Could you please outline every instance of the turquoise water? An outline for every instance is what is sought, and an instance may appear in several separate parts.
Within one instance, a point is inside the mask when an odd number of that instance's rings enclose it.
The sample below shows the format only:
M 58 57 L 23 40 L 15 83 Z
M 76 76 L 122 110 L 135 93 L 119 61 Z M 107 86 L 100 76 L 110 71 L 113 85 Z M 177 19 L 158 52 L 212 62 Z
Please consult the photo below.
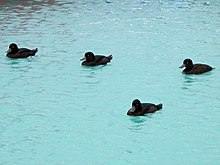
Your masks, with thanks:
M 1 74 L 0 89 L 0 165 L 49 164 L 57 165 L 76 164 L 93 164 L 170 165 L 220 165 L 220 104 L 220 62 L 220 0 L 137 0 L 131 1 L 127 0 L 119 1 L 112 0 L 104 1 L 81 0 L 76 2 L 70 0 L 32 1 L 0 1 L 0 66 Z M 163 103 L 164 107 L 161 111 L 147 116 L 137 117 L 131 117 L 126 115 L 134 98 L 138 98 L 143 102 Z M 91 68 L 81 66 L 79 60 L 86 51 L 92 51 L 96 54 L 113 54 L 113 61 L 105 66 Z M 217 69 L 201 75 L 183 75 L 179 67 L 185 58 L 191 58 L 195 62 L 207 63 Z M 17 43 L 19 47 L 36 48 L 40 49 L 35 57 L 24 59 L 8 59 L 5 55 L 8 45 L 13 42 Z

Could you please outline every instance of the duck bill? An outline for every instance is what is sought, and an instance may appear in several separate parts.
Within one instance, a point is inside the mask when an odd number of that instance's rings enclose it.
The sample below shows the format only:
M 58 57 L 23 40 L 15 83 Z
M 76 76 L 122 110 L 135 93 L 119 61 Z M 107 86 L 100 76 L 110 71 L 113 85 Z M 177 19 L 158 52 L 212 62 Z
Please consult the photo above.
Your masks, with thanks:
M 80 61 L 86 60 L 85 56 L 84 58 L 81 58 Z
M 11 52 L 11 51 L 10 47 L 6 52 L 7 53 Z
M 183 64 L 178 68 L 184 68 L 185 66 L 185 64 Z
M 133 105 L 131 109 L 129 109 L 130 112 L 134 112 L 136 109 Z

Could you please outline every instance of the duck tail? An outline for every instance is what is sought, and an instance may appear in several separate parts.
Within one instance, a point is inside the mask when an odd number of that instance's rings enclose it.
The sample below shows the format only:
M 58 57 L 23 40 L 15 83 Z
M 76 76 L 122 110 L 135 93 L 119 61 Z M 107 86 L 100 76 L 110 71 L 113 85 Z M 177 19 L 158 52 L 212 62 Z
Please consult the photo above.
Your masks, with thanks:
M 110 55 L 106 57 L 110 60 L 108 61 L 112 60 L 113 56 L 111 55 Z
M 37 53 L 38 52 L 38 48 L 34 49 L 33 48 L 34 53 Z
M 158 110 L 162 109 L 163 104 L 159 103 L 161 104 L 156 105 L 156 106 Z

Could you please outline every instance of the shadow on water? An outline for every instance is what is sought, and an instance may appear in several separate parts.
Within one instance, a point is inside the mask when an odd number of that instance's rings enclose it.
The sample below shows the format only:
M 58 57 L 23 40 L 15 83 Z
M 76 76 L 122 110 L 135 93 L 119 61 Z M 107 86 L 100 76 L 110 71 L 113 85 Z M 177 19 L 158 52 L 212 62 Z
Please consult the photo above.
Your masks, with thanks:
M 6 66 L 10 67 L 9 68 L 9 71 L 14 72 L 14 71 L 17 72 L 15 71 L 27 72 L 33 68 L 33 64 L 30 64 L 34 62 L 34 58 L 18 59 L 11 59 L 6 57 L 7 60 L 4 62 Z
M 184 75 L 183 79 L 184 77 L 183 85 L 182 89 L 187 89 L 187 87 L 192 86 L 195 81 L 196 81 L 196 77 L 192 77 L 195 75 Z
M 142 129 L 144 125 L 145 127 L 147 120 L 149 120 L 151 117 L 151 115 L 146 115 L 144 116 L 132 116 L 131 115 L 130 120 L 132 124 L 129 128 L 129 130 L 133 131 L 137 131 Z
M 198 75 L 183 75 L 183 83 L 181 87 L 180 87 L 184 94 L 190 95 L 194 96 L 199 94 L 198 93 L 202 94 L 205 90 L 208 90 L 212 88 L 212 86 L 210 86 L 210 82 L 212 79 L 212 72 L 208 72 Z
M 82 65 L 83 68 L 87 70 L 93 70 L 91 71 L 96 70 L 102 69 L 106 66 L 105 65 L 101 65 L 92 67 L 90 66 L 86 66 Z
M 131 116 L 130 119 L 131 122 L 137 124 L 139 124 L 145 122 L 147 120 L 147 116 Z
M 83 77 L 91 78 L 95 78 L 97 76 L 96 72 L 98 71 L 102 71 L 102 68 L 103 70 L 105 66 L 101 65 L 100 66 L 96 66 L 92 67 L 88 66 L 82 66 L 82 67 L 85 72 L 82 72 L 86 74 L 82 76 L 85 76 Z

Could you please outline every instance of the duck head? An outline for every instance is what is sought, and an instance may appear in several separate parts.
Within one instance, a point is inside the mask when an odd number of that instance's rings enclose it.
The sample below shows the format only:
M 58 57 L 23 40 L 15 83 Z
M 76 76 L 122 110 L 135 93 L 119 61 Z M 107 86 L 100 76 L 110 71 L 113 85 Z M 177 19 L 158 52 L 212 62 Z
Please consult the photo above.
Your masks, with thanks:
M 87 62 L 91 62 L 95 60 L 95 55 L 91 52 L 86 52 L 84 56 L 85 57 L 81 59 L 81 61 L 85 60 Z
M 184 63 L 178 68 L 184 68 L 184 67 L 188 70 L 192 69 L 193 67 L 193 63 L 191 59 L 186 59 L 182 62 Z
M 15 53 L 19 50 L 16 44 L 14 43 L 13 43 L 9 45 L 9 49 L 8 49 L 7 53 Z
M 132 103 L 132 108 L 130 110 L 131 112 L 140 111 L 142 110 L 142 105 L 140 101 L 141 100 L 135 99 Z

